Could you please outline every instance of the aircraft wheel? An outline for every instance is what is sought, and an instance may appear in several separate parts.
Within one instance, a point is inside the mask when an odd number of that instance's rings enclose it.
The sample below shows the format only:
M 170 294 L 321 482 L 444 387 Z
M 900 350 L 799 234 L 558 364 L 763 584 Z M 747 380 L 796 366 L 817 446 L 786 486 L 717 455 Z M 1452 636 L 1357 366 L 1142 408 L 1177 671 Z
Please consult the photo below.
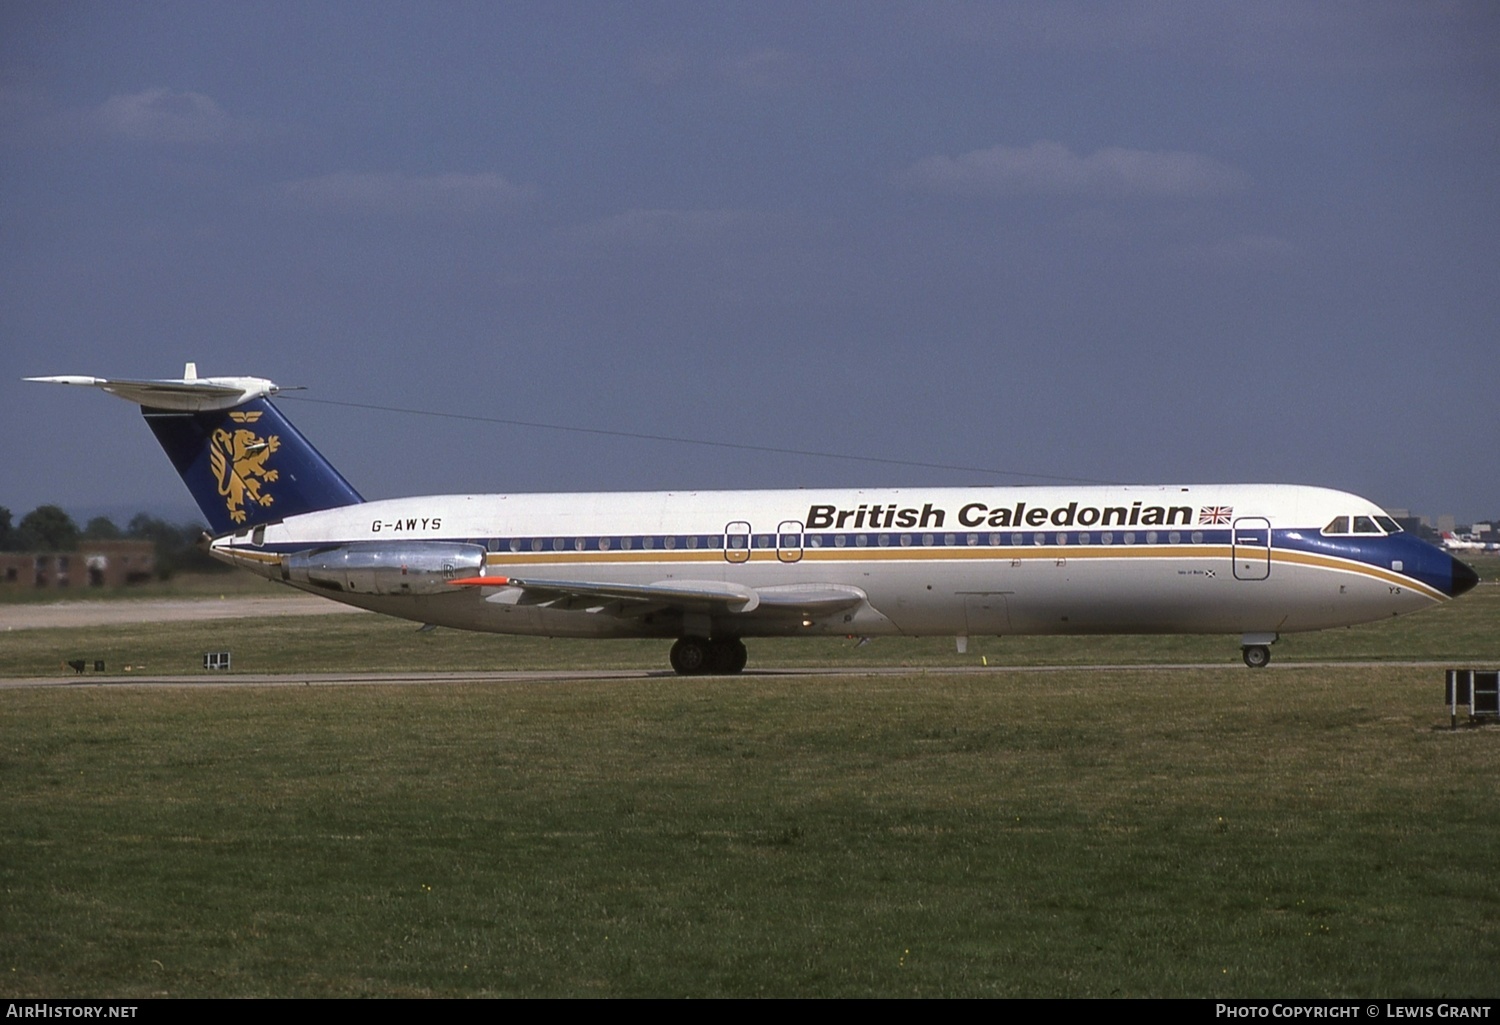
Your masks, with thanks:
M 680 675 L 698 675 L 708 672 L 710 667 L 710 644 L 706 639 L 694 637 L 683 637 L 673 644 L 669 657 L 672 668 Z
M 1246 665 L 1253 669 L 1264 668 L 1271 660 L 1270 647 L 1263 645 L 1249 645 L 1242 648 L 1242 656 Z
M 737 638 L 722 638 L 713 640 L 710 644 L 710 671 L 716 674 L 731 675 L 741 672 L 747 661 L 747 651 L 742 641 Z

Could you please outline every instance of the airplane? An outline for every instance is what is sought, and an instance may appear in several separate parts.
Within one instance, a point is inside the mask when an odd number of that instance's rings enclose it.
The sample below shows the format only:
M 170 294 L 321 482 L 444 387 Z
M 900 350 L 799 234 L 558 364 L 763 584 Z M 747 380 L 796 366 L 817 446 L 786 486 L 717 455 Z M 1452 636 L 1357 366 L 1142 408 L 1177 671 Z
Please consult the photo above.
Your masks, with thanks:
M 1244 664 L 1264 668 L 1279 635 L 1382 620 L 1459 597 L 1479 582 L 1471 567 L 1407 532 L 1369 500 L 1335 490 L 1296 485 L 1045 486 L 455 495 L 366 501 L 269 401 L 280 387 L 257 377 L 200 378 L 191 362 L 180 379 L 130 380 L 59 375 L 26 380 L 97 388 L 137 404 L 210 525 L 209 554 L 277 582 L 350 605 L 434 626 L 550 637 L 656 637 L 674 640 L 668 661 L 679 675 L 739 673 L 747 664 L 746 638 L 777 636 L 954 636 L 961 654 L 970 636 L 1048 634 L 1239 634 Z
M 1442 532 L 1440 535 L 1441 545 L 1445 550 L 1453 551 L 1491 552 L 1500 550 L 1500 543 L 1489 543 L 1461 538 L 1451 532 Z

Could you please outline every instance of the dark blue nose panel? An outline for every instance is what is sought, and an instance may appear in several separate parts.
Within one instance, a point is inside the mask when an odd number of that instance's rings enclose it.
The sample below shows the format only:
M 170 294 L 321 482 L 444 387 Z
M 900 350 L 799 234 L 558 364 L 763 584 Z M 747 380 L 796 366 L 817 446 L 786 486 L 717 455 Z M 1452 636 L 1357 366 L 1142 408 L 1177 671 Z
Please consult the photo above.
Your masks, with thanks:
M 1477 585 L 1480 579 L 1476 571 L 1466 564 L 1453 558 L 1451 575 L 1452 581 L 1449 593 L 1453 598 L 1466 593 Z

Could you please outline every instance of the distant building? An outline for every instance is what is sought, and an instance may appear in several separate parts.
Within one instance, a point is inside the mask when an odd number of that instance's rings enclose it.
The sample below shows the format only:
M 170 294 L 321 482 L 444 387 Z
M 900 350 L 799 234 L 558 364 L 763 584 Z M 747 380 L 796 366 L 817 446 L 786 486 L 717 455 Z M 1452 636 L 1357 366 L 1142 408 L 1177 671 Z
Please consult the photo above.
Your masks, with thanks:
M 25 587 L 65 588 L 70 587 L 119 587 L 151 580 L 156 574 L 155 546 L 150 540 L 84 540 L 73 552 L 0 552 L 0 587 L 10 588 Z
M 1437 517 L 1437 530 L 1444 532 L 1454 532 L 1456 529 L 1456 519 L 1454 515 L 1450 514 L 1442 514 Z

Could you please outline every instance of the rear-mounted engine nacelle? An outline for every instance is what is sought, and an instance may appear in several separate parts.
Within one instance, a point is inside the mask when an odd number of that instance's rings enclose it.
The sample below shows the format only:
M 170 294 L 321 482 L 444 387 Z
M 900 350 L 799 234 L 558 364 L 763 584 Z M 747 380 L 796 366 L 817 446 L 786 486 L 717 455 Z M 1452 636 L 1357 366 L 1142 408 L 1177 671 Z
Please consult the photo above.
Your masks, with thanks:
M 450 542 L 376 543 L 371 542 L 316 548 L 283 556 L 282 579 L 290 583 L 309 586 L 328 591 L 378 595 L 451 593 L 454 589 L 446 586 L 448 581 L 478 575 L 484 570 L 485 549 L 477 545 Z

